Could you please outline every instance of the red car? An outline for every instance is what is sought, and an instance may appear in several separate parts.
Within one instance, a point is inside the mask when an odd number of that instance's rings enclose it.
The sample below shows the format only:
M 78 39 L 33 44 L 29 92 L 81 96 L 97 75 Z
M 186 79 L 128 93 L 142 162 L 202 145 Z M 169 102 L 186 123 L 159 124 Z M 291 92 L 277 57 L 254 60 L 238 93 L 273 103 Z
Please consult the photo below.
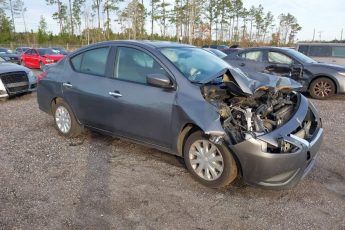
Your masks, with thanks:
M 42 69 L 44 65 L 47 65 L 55 63 L 62 59 L 65 55 L 60 54 L 54 50 L 49 48 L 38 48 L 36 49 L 30 49 L 21 55 L 21 65 L 31 68 L 37 68 Z

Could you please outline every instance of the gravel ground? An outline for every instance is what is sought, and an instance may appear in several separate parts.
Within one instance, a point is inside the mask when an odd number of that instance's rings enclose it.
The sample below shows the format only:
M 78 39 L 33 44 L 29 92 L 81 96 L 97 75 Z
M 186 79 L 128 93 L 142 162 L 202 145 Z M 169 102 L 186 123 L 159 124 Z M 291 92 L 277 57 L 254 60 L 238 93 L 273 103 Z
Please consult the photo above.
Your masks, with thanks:
M 193 180 L 179 159 L 159 151 L 88 131 L 83 137 L 75 139 L 67 139 L 59 135 L 53 126 L 52 118 L 38 109 L 35 93 L 5 101 L 0 104 L 0 229 L 345 229 L 345 154 L 344 149 L 345 123 L 344 96 L 327 101 L 314 101 L 322 116 L 326 134 L 320 152 L 320 156 L 312 172 L 294 189 L 281 191 L 272 191 L 246 186 L 235 186 L 226 190 L 215 190 L 206 188 Z

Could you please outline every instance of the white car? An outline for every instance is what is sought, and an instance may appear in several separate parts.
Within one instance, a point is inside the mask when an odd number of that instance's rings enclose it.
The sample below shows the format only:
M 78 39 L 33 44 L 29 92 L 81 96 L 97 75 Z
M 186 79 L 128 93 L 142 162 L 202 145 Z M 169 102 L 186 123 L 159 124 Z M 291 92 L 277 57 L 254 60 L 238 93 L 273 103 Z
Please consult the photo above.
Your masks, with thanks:
M 6 98 L 20 94 L 29 93 L 36 90 L 37 86 L 37 81 L 35 76 L 33 72 L 29 69 L 25 67 L 15 64 L 7 62 L 2 58 L 0 56 L 0 98 Z

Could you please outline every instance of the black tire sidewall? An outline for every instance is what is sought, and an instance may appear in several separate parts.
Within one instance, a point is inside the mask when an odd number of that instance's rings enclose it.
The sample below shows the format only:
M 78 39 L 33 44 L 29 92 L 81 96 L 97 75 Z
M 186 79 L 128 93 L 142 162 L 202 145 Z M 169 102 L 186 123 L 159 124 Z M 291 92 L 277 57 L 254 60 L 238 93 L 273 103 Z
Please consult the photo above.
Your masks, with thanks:
M 200 130 L 191 134 L 187 139 L 184 146 L 184 160 L 187 168 L 194 178 L 201 183 L 206 186 L 212 188 L 222 188 L 227 186 L 232 183 L 236 179 L 238 172 L 238 168 L 235 160 L 228 148 L 224 144 L 220 145 L 216 145 L 219 151 L 223 158 L 224 168 L 222 173 L 220 177 L 213 181 L 208 181 L 198 176 L 194 171 L 190 163 L 189 156 L 189 150 L 191 146 L 195 141 L 200 140 L 209 140 Z
M 60 100 L 56 102 L 53 107 L 53 116 L 56 129 L 58 130 L 61 135 L 68 137 L 75 137 L 81 134 L 82 128 L 78 122 L 72 110 L 69 105 L 65 102 L 61 100 Z M 70 132 L 65 133 L 61 132 L 57 125 L 55 115 L 57 108 L 59 107 L 62 106 L 68 110 L 71 121 L 71 127 L 69 131 Z
M 327 99 L 334 95 L 335 93 L 335 85 L 333 81 L 331 79 L 322 77 L 323 78 L 318 78 L 313 81 L 310 86 L 309 92 L 312 98 L 317 99 L 322 100 Z M 321 81 L 326 81 L 331 85 L 332 89 L 332 91 L 328 96 L 324 97 L 320 97 L 315 94 L 314 93 L 314 88 L 317 83 Z

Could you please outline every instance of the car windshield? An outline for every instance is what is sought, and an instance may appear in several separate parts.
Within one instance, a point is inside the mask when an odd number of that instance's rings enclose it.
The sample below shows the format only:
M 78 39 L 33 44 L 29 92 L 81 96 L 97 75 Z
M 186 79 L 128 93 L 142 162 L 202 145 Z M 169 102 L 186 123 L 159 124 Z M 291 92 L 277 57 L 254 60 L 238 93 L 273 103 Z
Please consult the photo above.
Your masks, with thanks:
M 59 53 L 59 52 L 52 49 L 37 49 L 38 53 L 42 56 L 43 55 L 54 55 Z
M 216 74 L 226 68 L 232 68 L 229 64 L 213 54 L 209 52 L 199 48 L 185 47 L 179 47 L 175 48 L 160 48 L 161 53 L 171 61 L 179 70 L 186 78 L 193 82 L 199 82 L 212 76 Z
M 291 49 L 287 49 L 287 53 L 288 53 L 292 56 L 296 58 L 303 63 L 317 63 L 316 61 L 309 57 L 295 50 Z

